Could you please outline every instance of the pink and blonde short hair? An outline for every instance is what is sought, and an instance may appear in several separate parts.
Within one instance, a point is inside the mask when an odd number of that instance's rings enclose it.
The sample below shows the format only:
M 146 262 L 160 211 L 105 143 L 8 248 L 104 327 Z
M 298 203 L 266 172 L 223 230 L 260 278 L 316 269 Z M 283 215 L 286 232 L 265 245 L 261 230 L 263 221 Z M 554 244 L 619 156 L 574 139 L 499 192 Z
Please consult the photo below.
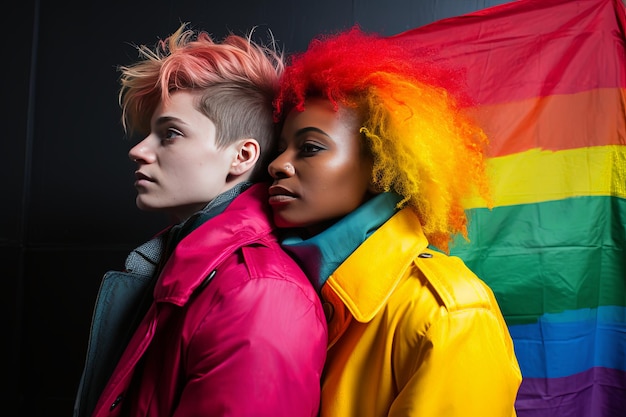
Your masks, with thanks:
M 151 48 L 144 45 L 136 46 L 141 58 L 138 62 L 119 68 L 121 73 L 119 99 L 122 110 L 122 122 L 126 131 L 147 134 L 150 130 L 150 119 L 159 103 L 168 101 L 173 92 L 179 90 L 192 90 L 202 92 L 198 110 L 202 112 L 216 125 L 218 146 L 225 146 L 241 138 L 255 138 L 259 143 L 262 151 L 260 160 L 255 170 L 256 174 L 264 175 L 271 152 L 275 145 L 275 128 L 272 117 L 272 101 L 277 91 L 279 78 L 284 68 L 283 56 L 274 43 L 268 46 L 252 42 L 251 35 L 245 38 L 230 33 L 221 43 L 215 42 L 207 32 L 190 30 L 183 23 L 177 31 Z

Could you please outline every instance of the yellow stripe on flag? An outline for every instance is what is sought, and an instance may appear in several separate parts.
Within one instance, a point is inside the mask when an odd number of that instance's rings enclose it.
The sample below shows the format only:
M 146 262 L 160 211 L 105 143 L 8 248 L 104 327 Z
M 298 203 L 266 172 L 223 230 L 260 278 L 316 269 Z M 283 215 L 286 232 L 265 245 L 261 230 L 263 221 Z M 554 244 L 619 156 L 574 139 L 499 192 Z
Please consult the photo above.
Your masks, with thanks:
M 492 185 L 493 207 L 535 203 L 584 196 L 612 196 L 626 198 L 626 145 L 609 145 L 573 149 L 553 152 L 539 149 L 531 149 L 527 151 L 500 157 L 490 158 L 488 167 Z M 468 208 L 485 208 L 485 202 L 478 198 L 474 198 L 468 201 Z

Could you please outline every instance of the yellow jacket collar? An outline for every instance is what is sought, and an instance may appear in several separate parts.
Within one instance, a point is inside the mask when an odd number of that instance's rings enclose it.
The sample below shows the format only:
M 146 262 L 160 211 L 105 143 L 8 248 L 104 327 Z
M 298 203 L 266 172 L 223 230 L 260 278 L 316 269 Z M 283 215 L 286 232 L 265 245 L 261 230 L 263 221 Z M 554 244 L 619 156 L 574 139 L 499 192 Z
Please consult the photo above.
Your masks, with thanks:
M 326 285 L 331 288 L 348 309 L 354 318 L 360 322 L 369 322 L 383 306 L 408 269 L 417 255 L 426 249 L 428 243 L 417 217 L 411 208 L 404 208 L 393 216 L 355 250 L 337 269 L 327 280 Z

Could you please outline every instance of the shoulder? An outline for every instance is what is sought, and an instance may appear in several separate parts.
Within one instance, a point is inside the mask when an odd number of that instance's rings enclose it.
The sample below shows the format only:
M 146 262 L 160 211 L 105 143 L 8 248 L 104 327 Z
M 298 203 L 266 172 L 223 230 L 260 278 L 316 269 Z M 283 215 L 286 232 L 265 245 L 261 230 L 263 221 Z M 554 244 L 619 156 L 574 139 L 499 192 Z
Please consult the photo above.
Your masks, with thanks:
M 304 273 L 293 258 L 286 253 L 279 243 L 277 239 L 272 233 L 263 238 L 262 244 L 258 245 L 248 245 L 241 248 L 244 263 L 249 271 L 250 279 L 276 278 L 299 282 L 309 282 Z
M 460 258 L 429 250 L 425 250 L 414 259 L 413 265 L 392 296 L 389 307 L 397 318 L 396 336 L 408 346 L 412 346 L 416 341 L 428 339 L 431 345 L 446 346 L 462 336 L 465 340 L 475 340 L 489 334 L 489 339 L 504 341 L 505 345 L 510 347 L 507 327 L 499 306 L 491 289 L 465 265 Z
M 232 325 L 235 321 L 242 332 L 254 332 L 253 328 L 258 328 L 259 332 L 267 334 L 270 328 L 283 329 L 290 328 L 292 332 L 301 331 L 317 333 L 325 331 L 325 319 L 320 299 L 305 275 L 293 260 L 281 250 L 278 244 L 263 244 L 252 244 L 241 247 L 237 252 L 229 255 L 216 270 L 211 282 L 199 292 L 193 309 L 203 317 L 211 317 L 211 321 L 203 319 L 198 323 L 214 323 L 222 321 Z
M 433 250 L 427 249 L 414 259 L 415 268 L 414 272 L 426 285 L 433 294 L 448 311 L 460 310 L 470 308 L 482 308 L 491 309 L 495 307 L 495 300 L 492 290 L 478 277 L 470 270 L 460 258 L 444 254 Z
M 451 256 L 425 248 L 416 256 L 388 300 L 386 307 L 388 315 L 395 318 L 399 331 L 403 334 L 426 334 L 433 325 L 443 320 L 450 324 L 469 323 L 468 319 L 479 317 L 491 321 L 495 318 L 500 321 L 500 310 L 491 289 L 468 268 L 460 258 Z
M 281 292 L 297 292 L 311 301 L 317 303 L 319 298 L 305 274 L 295 261 L 281 247 L 273 234 L 269 234 L 255 241 L 240 247 L 237 251 L 226 258 L 216 270 L 215 280 L 221 292 L 241 291 L 244 286 L 248 287 L 265 288 L 272 291 Z

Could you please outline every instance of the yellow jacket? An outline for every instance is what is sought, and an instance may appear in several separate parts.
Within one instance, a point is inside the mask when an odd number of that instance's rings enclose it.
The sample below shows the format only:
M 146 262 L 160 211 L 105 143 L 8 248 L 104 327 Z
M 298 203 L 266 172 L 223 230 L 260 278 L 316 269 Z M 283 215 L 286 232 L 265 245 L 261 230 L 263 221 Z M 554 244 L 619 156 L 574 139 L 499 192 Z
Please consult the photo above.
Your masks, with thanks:
M 468 269 L 460 259 L 429 250 L 418 219 L 411 209 L 403 209 L 384 224 L 350 255 L 330 277 L 322 288 L 322 298 L 329 317 L 329 348 L 322 385 L 321 417 L 381 417 L 385 416 L 456 417 L 515 417 L 514 403 L 521 380 L 521 374 L 514 352 L 512 341 L 492 291 Z

